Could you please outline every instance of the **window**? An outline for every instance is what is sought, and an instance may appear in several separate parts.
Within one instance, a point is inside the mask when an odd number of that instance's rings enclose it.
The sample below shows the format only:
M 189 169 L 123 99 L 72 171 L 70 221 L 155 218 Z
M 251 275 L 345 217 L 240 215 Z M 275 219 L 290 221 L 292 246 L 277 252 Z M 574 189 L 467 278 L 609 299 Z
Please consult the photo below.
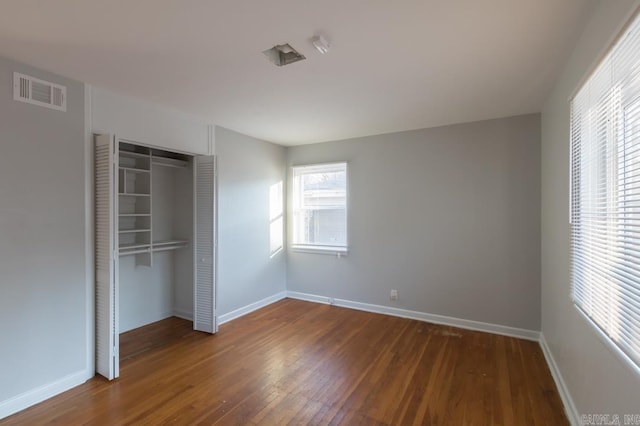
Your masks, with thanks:
M 293 247 L 300 249 L 321 250 L 333 252 L 346 252 L 347 248 L 347 163 L 342 163 L 324 164 L 293 167 Z
M 576 305 L 629 360 L 640 367 L 640 19 L 636 19 L 571 101 L 571 271 L 572 299 Z

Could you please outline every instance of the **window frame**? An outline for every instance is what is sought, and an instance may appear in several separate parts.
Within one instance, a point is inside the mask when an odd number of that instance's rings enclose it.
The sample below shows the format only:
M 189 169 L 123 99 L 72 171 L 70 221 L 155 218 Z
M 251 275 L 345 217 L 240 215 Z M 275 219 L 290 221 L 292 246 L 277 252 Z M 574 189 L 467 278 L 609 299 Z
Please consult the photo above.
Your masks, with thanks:
M 290 167 L 291 177 L 291 195 L 291 216 L 288 221 L 291 225 L 291 241 L 289 245 L 290 249 L 295 252 L 309 253 L 341 256 L 347 256 L 350 248 L 349 243 L 349 205 L 350 201 L 349 180 L 349 163 L 346 161 L 330 161 L 332 162 L 312 163 L 293 165 Z M 325 167 L 337 166 L 336 165 L 344 166 L 346 176 L 345 199 L 345 245 L 329 245 L 302 243 L 296 242 L 296 213 L 298 209 L 296 202 L 297 194 L 296 169 L 314 168 L 321 169 Z
M 574 179 L 580 179 L 581 169 L 576 171 L 576 166 L 581 167 L 582 153 L 577 154 L 578 162 L 574 156 L 574 102 L 588 85 L 590 90 L 593 79 L 601 70 L 605 63 L 613 61 L 612 56 L 616 54 L 628 37 L 634 32 L 640 32 L 640 10 L 637 10 L 632 16 L 599 60 L 585 75 L 568 100 L 568 105 L 570 110 L 569 129 L 569 215 L 570 263 L 570 299 L 573 307 L 595 333 L 603 343 L 605 347 L 636 374 L 640 374 L 640 349 L 631 350 L 617 341 L 613 334 L 620 333 L 622 329 L 616 330 L 612 333 L 606 325 L 599 323 L 595 316 L 589 314 L 586 307 L 577 300 L 580 296 L 576 294 L 576 281 L 574 269 L 574 263 L 576 259 L 574 251 L 574 240 L 577 235 L 584 238 L 585 234 L 575 234 L 574 229 L 574 205 L 584 203 L 584 199 L 576 200 Z M 608 116 L 607 125 L 607 132 L 615 133 L 620 132 L 620 128 L 609 129 L 609 121 L 619 120 L 619 116 Z M 587 111 L 590 121 L 594 116 L 593 109 L 598 107 L 598 103 L 593 104 L 589 99 Z M 626 143 L 615 136 L 614 142 L 617 150 Z M 623 103 L 618 111 L 612 102 L 611 110 L 619 114 L 624 114 Z M 614 191 L 620 191 L 619 185 L 626 185 L 617 181 Z M 620 291 L 621 286 L 615 285 L 614 290 Z M 594 161 L 593 157 L 589 157 L 586 161 Z M 599 158 L 595 158 L 596 163 L 603 160 Z M 640 165 L 640 159 L 633 164 Z M 640 312 L 640 305 L 634 307 Z M 640 236 L 634 240 L 640 242 Z M 606 90 L 614 90 L 613 86 Z M 586 226 L 594 226 L 590 222 Z M 612 63 L 611 68 L 618 63 Z M 608 308 L 607 303 L 602 303 Z M 621 127 L 623 133 L 625 127 Z M 611 272 L 606 276 L 612 276 Z M 619 121 L 624 123 L 624 119 Z

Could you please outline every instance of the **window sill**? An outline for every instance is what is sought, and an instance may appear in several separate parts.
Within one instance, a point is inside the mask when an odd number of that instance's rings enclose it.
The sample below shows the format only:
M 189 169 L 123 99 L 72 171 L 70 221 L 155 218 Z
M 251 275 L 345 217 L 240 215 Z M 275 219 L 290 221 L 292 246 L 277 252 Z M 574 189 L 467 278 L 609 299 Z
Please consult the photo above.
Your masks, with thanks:
M 334 255 L 338 257 L 347 256 L 348 252 L 348 248 L 339 246 L 325 246 L 303 245 L 300 244 L 296 245 L 292 245 L 291 250 L 295 252 L 308 253 L 328 255 Z

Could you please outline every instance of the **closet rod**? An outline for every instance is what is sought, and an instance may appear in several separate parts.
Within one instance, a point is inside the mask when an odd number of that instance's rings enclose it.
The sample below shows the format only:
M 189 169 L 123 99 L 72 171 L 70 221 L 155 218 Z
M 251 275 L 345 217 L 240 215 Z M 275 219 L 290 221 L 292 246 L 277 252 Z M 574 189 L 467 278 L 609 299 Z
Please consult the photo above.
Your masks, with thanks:
M 185 245 L 173 246 L 164 247 L 154 248 L 153 247 L 152 252 L 156 252 L 173 250 L 177 250 L 186 247 L 186 243 Z
M 150 253 L 152 251 L 148 248 L 146 249 L 140 250 L 122 251 L 119 252 L 119 256 L 124 256 L 138 254 L 146 253 Z

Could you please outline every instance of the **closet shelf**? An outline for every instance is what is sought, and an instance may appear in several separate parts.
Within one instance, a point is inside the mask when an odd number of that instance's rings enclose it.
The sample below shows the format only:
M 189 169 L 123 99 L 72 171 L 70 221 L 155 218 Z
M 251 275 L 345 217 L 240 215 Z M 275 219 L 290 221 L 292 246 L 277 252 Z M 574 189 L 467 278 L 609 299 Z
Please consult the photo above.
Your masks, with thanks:
M 188 162 L 184 160 L 169 158 L 165 157 L 161 157 L 154 156 L 152 159 L 152 165 L 179 168 L 183 168 L 187 167 Z
M 152 215 L 148 213 L 141 214 L 143 213 L 121 213 L 120 212 L 119 217 L 149 217 Z
M 145 154 L 136 152 L 126 151 L 120 150 L 119 153 L 121 156 L 133 158 L 142 158 L 146 159 L 150 158 L 150 154 Z
M 128 229 L 124 230 L 119 230 L 120 235 L 121 234 L 128 233 L 136 233 L 145 232 L 149 232 L 152 230 L 150 229 Z

